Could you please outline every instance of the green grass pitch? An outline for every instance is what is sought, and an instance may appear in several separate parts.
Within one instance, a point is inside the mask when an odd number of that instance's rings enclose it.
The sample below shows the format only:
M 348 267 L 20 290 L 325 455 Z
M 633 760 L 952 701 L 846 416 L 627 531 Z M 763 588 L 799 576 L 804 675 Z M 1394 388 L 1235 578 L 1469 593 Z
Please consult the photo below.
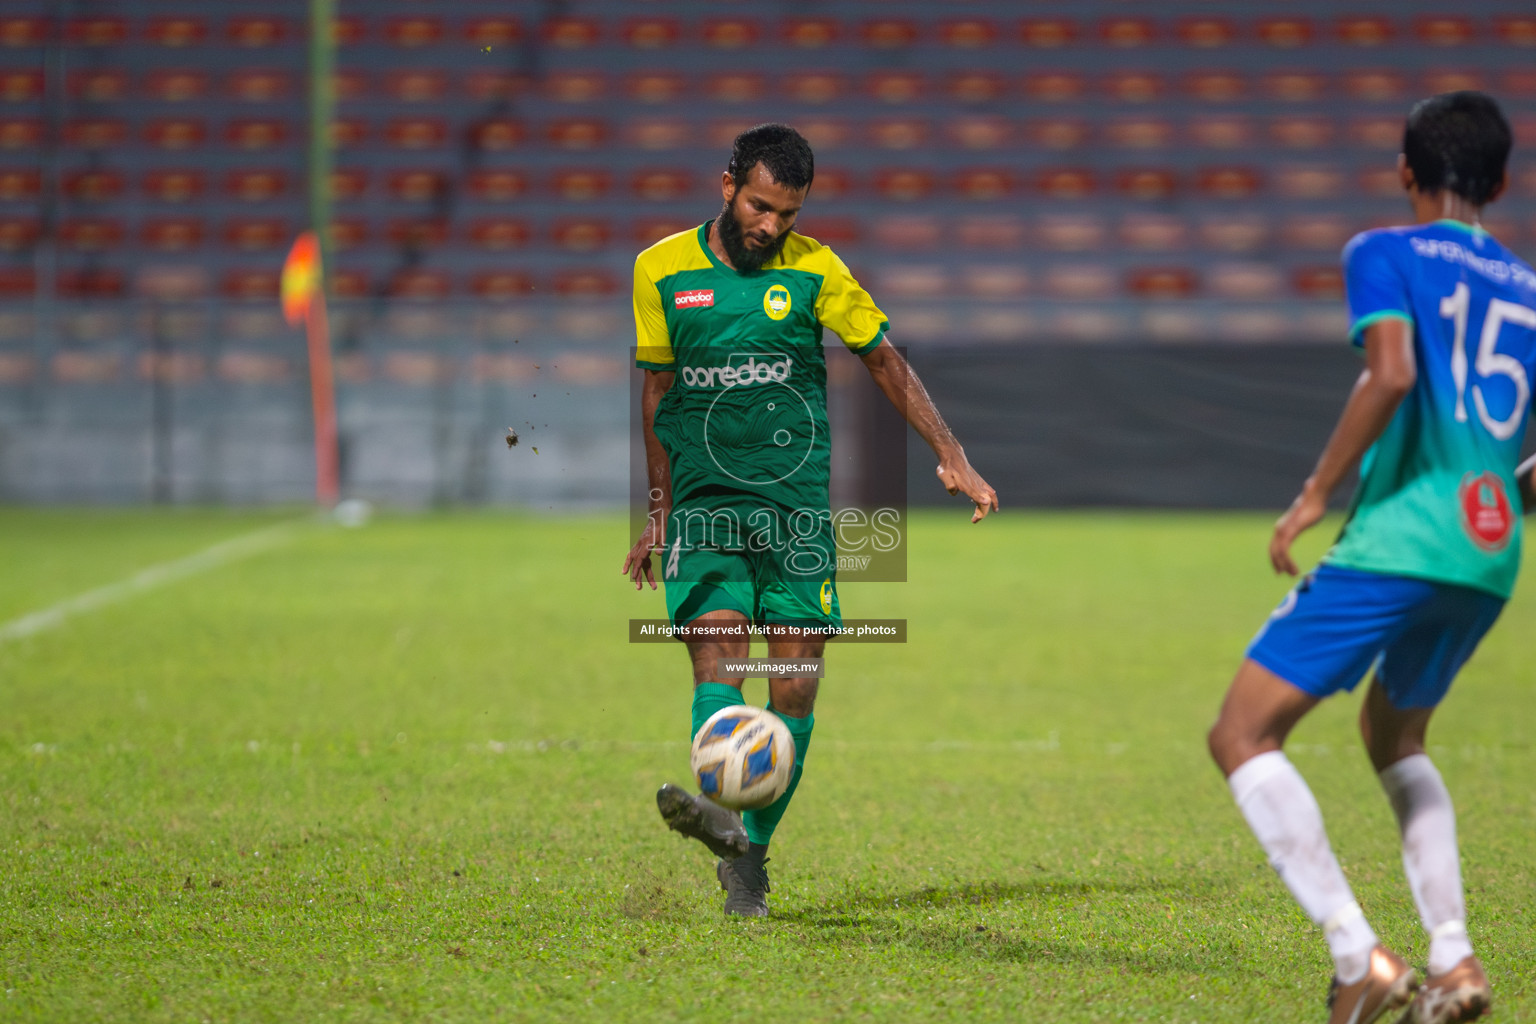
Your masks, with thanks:
M 973 527 L 960 506 L 914 518 L 908 583 L 844 587 L 846 615 L 909 619 L 908 644 L 833 648 L 805 780 L 772 849 L 773 921 L 725 922 L 708 855 L 662 828 L 652 798 L 660 781 L 687 779 L 688 674 L 681 646 L 627 644 L 626 619 L 664 615 L 660 594 L 628 591 L 617 570 L 629 539 L 621 518 L 478 514 L 387 516 L 360 530 L 305 526 L 285 545 L 69 619 L 61 627 L 0 645 L 0 1021 L 761 1020 L 1320 1021 L 1329 968 L 1324 944 L 1269 870 L 1204 752 L 1204 733 L 1246 641 L 1286 588 L 1265 566 L 1268 515 L 1005 514 Z M 1443 708 L 1430 740 L 1459 808 L 1471 931 L 1495 984 L 1496 1020 L 1536 1021 L 1535 598 L 1529 578 Z M 284 517 L 270 513 L 0 511 L 0 623 Z M 1341 858 L 1377 931 L 1421 966 L 1426 946 L 1402 874 L 1392 819 L 1353 732 L 1358 695 L 1332 701 L 1299 728 L 1289 752 L 1316 790 Z M 1300 552 L 1314 559 L 1328 539 L 1318 530 Z

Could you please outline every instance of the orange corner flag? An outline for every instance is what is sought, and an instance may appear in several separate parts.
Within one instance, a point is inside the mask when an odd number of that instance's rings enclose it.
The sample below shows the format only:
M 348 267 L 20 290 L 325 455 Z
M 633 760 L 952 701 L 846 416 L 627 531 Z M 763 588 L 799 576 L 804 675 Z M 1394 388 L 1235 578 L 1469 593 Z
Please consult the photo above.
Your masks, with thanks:
M 319 246 L 314 232 L 306 231 L 297 237 L 284 264 L 281 277 L 281 303 L 284 315 L 289 324 L 296 326 L 307 318 L 318 290 L 321 274 Z

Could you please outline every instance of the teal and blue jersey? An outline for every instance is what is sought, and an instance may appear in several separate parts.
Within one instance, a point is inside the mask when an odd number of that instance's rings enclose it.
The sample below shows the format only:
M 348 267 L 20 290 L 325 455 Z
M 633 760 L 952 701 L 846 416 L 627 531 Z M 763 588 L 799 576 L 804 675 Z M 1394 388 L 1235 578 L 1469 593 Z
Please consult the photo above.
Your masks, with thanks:
M 1415 384 L 1376 443 L 1365 454 L 1346 526 L 1324 561 L 1342 567 L 1463 585 L 1508 598 L 1520 565 L 1522 508 L 1514 476 L 1527 423 L 1536 361 L 1536 273 L 1480 227 L 1449 221 L 1364 232 L 1349 242 L 1342 256 L 1353 344 L 1362 345 L 1366 327 L 1389 317 L 1411 324 L 1417 371 Z

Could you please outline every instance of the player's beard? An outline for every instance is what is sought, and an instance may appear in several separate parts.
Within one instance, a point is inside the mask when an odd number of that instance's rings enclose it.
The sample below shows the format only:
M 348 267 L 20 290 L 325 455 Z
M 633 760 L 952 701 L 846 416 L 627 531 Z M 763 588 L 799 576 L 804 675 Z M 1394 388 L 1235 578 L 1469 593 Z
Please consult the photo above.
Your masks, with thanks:
M 754 249 L 747 246 L 744 231 L 740 222 L 734 215 L 733 203 L 728 201 L 723 206 L 715 224 L 722 245 L 731 263 L 738 271 L 747 272 L 757 271 L 771 262 L 778 256 L 787 241 L 789 230 L 783 232 L 769 244 L 761 248 Z

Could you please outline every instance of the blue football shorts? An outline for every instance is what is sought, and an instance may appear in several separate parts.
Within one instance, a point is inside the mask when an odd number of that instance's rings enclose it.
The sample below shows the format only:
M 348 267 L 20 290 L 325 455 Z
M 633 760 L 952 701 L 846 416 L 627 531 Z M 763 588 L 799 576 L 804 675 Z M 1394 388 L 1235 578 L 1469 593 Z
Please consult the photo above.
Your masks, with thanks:
M 1506 600 L 1488 592 L 1457 585 L 1333 566 L 1324 564 L 1305 576 L 1287 595 L 1249 645 L 1246 656 L 1310 695 L 1320 698 L 1355 687 L 1373 666 L 1393 706 L 1400 710 L 1434 707 L 1443 699 L 1453 679 L 1502 612 Z

